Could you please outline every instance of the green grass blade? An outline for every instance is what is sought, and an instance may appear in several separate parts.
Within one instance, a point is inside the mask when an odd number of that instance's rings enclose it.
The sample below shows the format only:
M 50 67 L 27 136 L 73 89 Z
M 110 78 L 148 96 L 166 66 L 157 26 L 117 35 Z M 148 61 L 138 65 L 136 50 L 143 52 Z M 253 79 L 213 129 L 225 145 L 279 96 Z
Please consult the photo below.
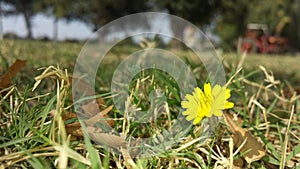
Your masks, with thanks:
M 262 158 L 262 160 L 275 165 L 279 166 L 280 165 L 280 161 L 279 161 L 271 156 L 266 156 Z
M 252 128 L 256 131 L 254 132 L 257 132 L 259 137 L 261 138 L 265 145 L 268 149 L 274 156 L 275 158 L 279 160 L 280 159 L 280 155 L 278 153 L 275 148 L 269 140 L 259 131 L 258 130 L 258 129 L 254 127 Z
M 21 138 L 14 140 L 12 140 L 8 142 L 4 143 L 0 145 L 0 148 L 6 147 L 17 144 L 23 142 L 37 138 L 35 137 L 23 137 L 25 138 Z
M 33 156 L 33 155 L 30 151 L 23 147 L 19 145 L 15 146 L 18 147 L 20 149 L 22 149 L 20 150 L 26 153 L 24 154 L 26 154 L 31 157 L 28 159 L 27 158 L 28 163 L 30 163 L 34 169 L 37 169 L 44 168 L 42 163 L 41 162 L 38 158 Z
M 46 120 L 47 116 L 53 105 L 56 100 L 57 96 L 56 98 L 56 95 L 54 96 L 53 97 L 47 104 L 44 108 L 42 112 L 41 113 L 42 119 L 41 124 L 44 124 L 45 120 Z M 41 130 L 43 130 L 44 126 L 45 125 L 41 125 Z
M 291 160 L 294 156 L 300 152 L 300 144 L 298 144 L 293 150 L 286 158 L 286 162 L 287 161 Z
M 89 156 L 91 163 L 91 168 L 93 169 L 97 169 L 102 168 L 101 161 L 99 155 L 93 146 L 86 131 L 86 127 L 84 123 L 83 124 L 82 120 L 79 120 L 84 134 L 84 140 L 88 153 L 89 151 Z

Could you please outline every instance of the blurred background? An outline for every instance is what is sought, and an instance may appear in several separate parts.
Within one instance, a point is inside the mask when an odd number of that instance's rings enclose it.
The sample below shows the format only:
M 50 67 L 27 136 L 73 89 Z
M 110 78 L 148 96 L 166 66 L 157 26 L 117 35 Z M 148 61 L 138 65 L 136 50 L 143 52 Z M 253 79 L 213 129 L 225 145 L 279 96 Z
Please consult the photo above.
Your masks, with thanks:
M 151 11 L 169 13 L 183 18 L 199 27 L 212 40 L 216 47 L 226 51 L 245 51 L 258 53 L 281 53 L 285 52 L 296 53 L 300 51 L 300 1 L 294 0 L 255 0 L 251 1 L 245 0 L 229 0 L 225 1 L 213 0 L 193 0 L 189 1 L 181 0 L 117 0 L 113 1 L 107 0 L 90 0 L 88 1 L 80 0 L 0 0 L 0 39 L 31 39 L 44 40 L 67 41 L 84 41 L 95 31 L 105 24 L 118 18 L 133 13 Z M 174 28 L 171 24 L 167 29 L 176 33 Z M 154 21 L 157 23 L 165 21 Z
M 137 0 L 0 0 L 0 168 L 126 168 L 138 168 L 177 168 L 252 168 L 285 169 L 300 168 L 300 65 L 300 0 Z M 186 81 L 191 79 L 173 62 L 168 65 L 178 73 L 171 74 L 153 63 L 152 69 L 141 67 L 137 64 L 149 54 L 145 49 L 154 47 L 179 57 L 191 70 L 200 89 L 207 82 L 215 83 L 214 78 L 224 70 L 228 86 L 232 91 L 230 101 L 234 102 L 234 108 L 224 112 L 225 121 L 215 125 L 216 120 L 211 120 L 213 126 L 199 125 L 184 129 L 184 135 L 170 130 L 177 129 L 178 120 L 181 116 L 182 85 L 193 86 L 177 78 L 186 75 Z M 149 11 L 166 13 L 183 18 L 201 29 L 217 50 L 212 49 L 209 41 L 200 41 L 206 39 L 194 26 L 178 24 L 167 15 L 144 19 L 145 23 L 121 20 L 120 24 L 100 31 L 90 38 L 93 33 L 110 22 L 130 14 Z M 124 159 L 116 154 L 118 148 L 123 153 L 123 145 L 133 145 L 139 148 L 140 140 L 149 138 L 162 147 L 155 147 L 152 143 L 145 146 L 161 153 L 153 158 L 131 158 L 129 153 L 123 154 Z M 93 124 L 89 131 L 94 132 L 91 138 L 98 138 L 91 144 L 86 138 L 80 124 L 77 120 L 77 112 Z M 153 112 L 154 116 L 150 123 L 142 123 L 134 118 L 139 110 Z M 114 100 L 114 83 L 129 92 L 131 97 Z M 143 32 L 144 28 L 160 30 L 159 35 L 146 33 L 127 38 L 128 30 Z M 128 79 L 128 74 L 136 73 L 129 84 L 114 80 L 115 72 L 121 72 L 120 79 Z M 128 58 L 145 51 L 134 65 L 126 64 Z M 93 146 L 103 141 L 112 140 L 110 145 L 115 151 L 107 150 L 101 146 Z M 210 56 L 218 54 L 223 66 L 215 66 L 215 58 Z M 107 128 L 96 128 L 103 126 L 106 119 L 113 132 L 105 133 Z M 206 140 L 206 130 L 207 126 L 212 129 L 210 138 Z M 200 58 L 190 47 L 199 47 Z M 76 75 L 76 69 L 84 70 L 87 74 Z M 118 105 L 126 102 L 126 110 L 119 109 Z M 167 33 L 183 39 L 183 43 L 172 36 L 163 36 Z M 206 70 L 213 67 L 218 73 L 213 74 Z M 128 65 L 123 73 L 118 65 Z M 78 93 L 82 96 L 88 96 L 75 101 Z M 104 121 L 96 124 L 97 119 L 103 116 Z M 71 85 L 71 80 L 75 81 L 76 86 Z M 74 87 L 82 92 L 74 92 Z M 262 140 L 265 146 L 259 146 Z M 214 102 L 219 103 L 219 99 L 214 99 Z M 112 43 L 113 47 L 106 50 Z M 121 96 L 126 92 L 120 91 Z

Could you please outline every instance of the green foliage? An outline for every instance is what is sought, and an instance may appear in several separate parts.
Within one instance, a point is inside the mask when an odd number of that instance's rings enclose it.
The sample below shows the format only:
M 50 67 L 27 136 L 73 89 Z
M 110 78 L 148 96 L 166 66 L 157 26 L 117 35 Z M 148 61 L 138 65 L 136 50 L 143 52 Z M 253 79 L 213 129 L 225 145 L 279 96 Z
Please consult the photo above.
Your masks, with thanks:
M 266 0 L 262 1 L 256 0 L 252 1 L 242 0 L 237 1 L 233 0 L 226 1 L 222 1 L 221 9 L 218 17 L 217 18 L 217 26 L 216 31 L 220 36 L 223 42 L 223 46 L 227 49 L 231 49 L 236 46 L 236 42 L 238 37 L 244 35 L 246 28 L 247 23 L 254 23 L 265 24 L 269 27 L 271 35 L 282 35 L 289 38 L 291 44 L 296 48 L 300 39 L 299 34 L 299 24 L 298 20 L 299 16 L 299 1 L 293 0 L 289 0 L 285 1 L 281 0 Z
M 86 23 L 92 27 L 94 31 L 95 30 L 99 29 L 100 27 L 109 22 L 119 18 L 123 16 L 135 13 L 142 12 L 149 10 L 149 5 L 147 0 L 117 0 L 113 1 L 105 0 L 92 0 L 88 1 L 76 0 L 74 3 L 72 0 L 71 7 L 72 11 L 71 9 L 67 14 L 66 12 L 65 18 L 70 19 L 78 19 Z
M 155 5 L 159 7 L 159 8 L 163 10 L 166 9 L 170 14 L 178 16 L 183 18 L 199 26 L 210 23 L 217 11 L 220 7 L 221 5 L 221 1 L 215 0 L 208 1 L 206 0 L 193 0 L 189 1 L 181 0 L 172 0 L 174 1 L 166 0 L 154 0 Z

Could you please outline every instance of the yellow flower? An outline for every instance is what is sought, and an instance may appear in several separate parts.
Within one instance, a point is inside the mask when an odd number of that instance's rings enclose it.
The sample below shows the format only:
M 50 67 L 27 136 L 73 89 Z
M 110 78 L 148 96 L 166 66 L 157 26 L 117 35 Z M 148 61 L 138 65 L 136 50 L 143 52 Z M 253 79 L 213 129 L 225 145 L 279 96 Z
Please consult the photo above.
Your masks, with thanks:
M 194 89 L 194 91 L 192 95 L 188 94 L 185 96 L 187 100 L 188 101 L 182 101 L 181 106 L 187 110 L 183 112 L 183 115 L 187 115 L 186 120 L 190 121 L 194 119 L 193 123 L 194 125 L 198 123 L 205 117 L 210 117 L 213 115 L 218 116 L 222 116 L 222 110 L 232 108 L 235 104 L 226 100 L 230 98 L 230 89 L 226 89 L 226 86 L 221 87 L 220 85 L 215 85 L 212 90 L 211 87 L 210 83 L 206 83 L 204 86 L 204 92 L 199 88 L 198 87 Z

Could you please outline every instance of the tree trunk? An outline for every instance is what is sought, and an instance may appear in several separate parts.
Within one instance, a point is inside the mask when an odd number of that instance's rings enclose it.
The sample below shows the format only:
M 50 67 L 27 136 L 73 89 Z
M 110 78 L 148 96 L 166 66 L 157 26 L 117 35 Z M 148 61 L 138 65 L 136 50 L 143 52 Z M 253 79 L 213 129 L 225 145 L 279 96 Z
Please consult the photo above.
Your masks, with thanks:
M 31 16 L 25 11 L 24 10 L 23 14 L 25 21 L 27 32 L 27 38 L 29 39 L 33 39 L 32 32 L 32 31 Z
M 4 39 L 3 38 L 3 21 L 2 18 L 3 20 L 2 16 L 3 18 L 2 12 L 3 14 L 2 10 L 2 6 L 1 2 L 3 1 L 0 1 L 0 40 Z
M 54 22 L 53 36 L 54 41 L 58 41 L 58 19 L 59 18 L 55 17 Z

